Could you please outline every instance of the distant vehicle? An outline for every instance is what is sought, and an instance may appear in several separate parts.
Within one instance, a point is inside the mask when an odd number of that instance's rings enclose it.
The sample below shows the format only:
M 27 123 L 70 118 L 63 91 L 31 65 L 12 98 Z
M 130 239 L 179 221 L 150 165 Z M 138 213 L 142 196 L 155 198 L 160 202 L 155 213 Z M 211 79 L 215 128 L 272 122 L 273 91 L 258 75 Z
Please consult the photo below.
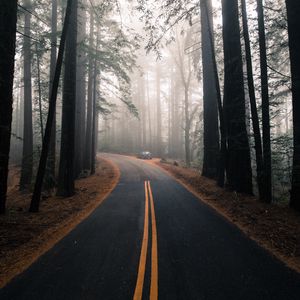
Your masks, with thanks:
M 138 157 L 141 159 L 152 159 L 152 154 L 148 151 L 142 151 L 139 155 Z

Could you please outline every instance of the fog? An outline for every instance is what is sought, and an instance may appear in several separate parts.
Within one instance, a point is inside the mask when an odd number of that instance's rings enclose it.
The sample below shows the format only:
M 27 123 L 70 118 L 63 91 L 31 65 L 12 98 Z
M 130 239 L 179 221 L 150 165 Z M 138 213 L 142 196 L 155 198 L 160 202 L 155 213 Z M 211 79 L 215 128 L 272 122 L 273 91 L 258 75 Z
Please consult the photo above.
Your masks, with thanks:
M 268 173 L 273 183 L 272 188 L 276 199 L 288 197 L 292 174 L 293 140 L 292 95 L 286 9 L 283 0 L 278 1 L 272 7 L 272 1 L 266 1 L 262 19 L 258 13 L 256 0 L 242 1 L 240 5 L 229 12 L 218 1 L 183 1 L 114 1 L 86 0 L 74 1 L 66 37 L 65 56 L 59 78 L 59 83 L 53 120 L 47 121 L 57 56 L 67 18 L 67 0 L 25 0 L 19 2 L 16 35 L 16 51 L 13 96 L 13 114 L 10 153 L 10 165 L 21 169 L 22 187 L 26 188 L 32 184 L 37 172 L 42 151 L 42 145 L 47 126 L 53 125 L 50 146 L 46 147 L 52 162 L 46 168 L 50 173 L 47 179 L 55 185 L 65 162 L 72 156 L 72 177 L 76 178 L 90 174 L 93 170 L 97 152 L 108 152 L 137 155 L 142 151 L 150 151 L 153 156 L 168 162 L 195 168 L 205 176 L 216 179 L 220 173 L 225 174 L 225 182 L 237 189 L 236 183 L 230 183 L 229 170 L 219 172 L 223 153 L 228 152 L 226 160 L 239 155 L 231 153 L 231 140 L 239 150 L 246 149 L 247 170 L 232 173 L 249 174 L 249 184 L 255 193 L 259 192 L 257 181 L 259 165 L 257 148 L 267 157 Z M 222 152 L 222 141 L 226 150 Z

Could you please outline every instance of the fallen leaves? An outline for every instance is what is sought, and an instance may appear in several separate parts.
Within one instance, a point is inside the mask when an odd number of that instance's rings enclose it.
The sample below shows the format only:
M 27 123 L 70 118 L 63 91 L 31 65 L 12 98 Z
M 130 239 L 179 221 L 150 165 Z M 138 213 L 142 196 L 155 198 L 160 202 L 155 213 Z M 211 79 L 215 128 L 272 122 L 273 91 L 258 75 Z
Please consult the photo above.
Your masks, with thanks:
M 41 204 L 40 213 L 28 213 L 28 209 L 31 197 L 31 194 L 21 194 L 16 185 L 10 189 L 8 196 L 7 207 L 7 214 L 4 216 L 0 216 L 0 287 L 4 286 L 10 279 L 21 272 L 62 238 L 82 220 L 88 216 L 105 198 L 114 187 L 118 180 L 119 176 L 119 170 L 109 162 L 103 159 L 99 159 L 96 174 L 76 181 L 76 194 L 68 198 L 63 198 L 54 196 L 44 198 Z

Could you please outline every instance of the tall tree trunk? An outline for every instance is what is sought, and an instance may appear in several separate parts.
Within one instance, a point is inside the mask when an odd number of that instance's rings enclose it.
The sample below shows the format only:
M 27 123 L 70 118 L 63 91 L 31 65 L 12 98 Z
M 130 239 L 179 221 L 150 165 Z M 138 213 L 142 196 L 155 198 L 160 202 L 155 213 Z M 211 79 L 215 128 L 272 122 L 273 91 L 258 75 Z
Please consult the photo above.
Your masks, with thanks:
M 52 123 L 51 138 L 50 142 L 49 153 L 47 163 L 47 171 L 46 175 L 47 179 L 45 181 L 45 187 L 48 191 L 56 186 L 56 182 L 55 178 L 56 176 L 55 172 L 56 168 L 56 106 L 55 109 Z M 51 94 L 53 83 L 56 65 L 57 45 L 57 19 L 58 21 L 57 12 L 57 0 L 52 0 L 52 5 L 51 28 L 51 43 L 50 66 L 50 72 L 49 95 L 49 99 L 51 99 Z M 50 107 L 50 101 L 49 104 Z
M 211 52 L 211 58 L 213 69 L 215 85 L 217 104 L 218 111 L 219 117 L 219 124 L 220 128 L 221 142 L 220 153 L 218 159 L 218 172 L 217 183 L 220 187 L 224 187 L 225 175 L 225 168 L 227 157 L 227 134 L 225 118 L 224 109 L 223 109 L 221 93 L 218 71 L 217 63 L 215 53 L 214 41 L 213 34 L 213 28 L 211 23 L 207 21 L 207 27 L 209 34 L 209 38 L 208 42 L 210 43 Z M 202 7 L 206 14 L 206 18 L 208 21 L 210 17 L 209 11 L 209 7 L 207 6 L 207 2 L 203 2 L 204 5 Z
M 185 86 L 184 103 L 184 126 L 185 126 L 184 130 L 185 150 L 185 157 L 186 165 L 189 166 L 190 166 L 191 160 L 190 141 L 190 123 L 189 104 L 189 91 L 188 86 Z
M 70 21 L 72 6 L 74 0 L 68 0 L 66 12 L 65 19 L 62 32 L 60 45 L 56 64 L 52 84 L 49 101 L 49 108 L 44 137 L 43 142 L 41 155 L 38 170 L 33 194 L 29 210 L 32 212 L 38 212 L 44 176 L 45 176 L 47 160 L 48 152 L 50 151 L 53 127 L 53 123 L 55 119 L 56 107 L 57 94 L 58 90 L 59 82 L 62 66 L 64 53 L 66 38 Z
M 95 63 L 94 82 L 93 104 L 93 108 L 92 125 L 92 139 L 91 158 L 91 174 L 95 174 L 96 168 L 96 162 L 97 148 L 96 150 L 97 145 L 96 144 L 98 131 L 96 122 L 98 122 L 98 113 L 96 108 L 97 88 L 96 83 L 97 85 L 97 76 L 96 63 Z
M 146 111 L 145 86 L 145 80 L 144 75 L 143 75 L 139 77 L 140 99 L 141 103 L 141 110 L 142 128 L 142 149 L 145 150 L 147 146 L 146 129 Z
M 85 169 L 90 171 L 91 162 L 92 136 L 92 125 L 93 103 L 93 67 L 94 69 L 93 63 L 93 59 L 91 55 L 90 55 L 89 59 L 88 72 L 88 91 L 87 108 L 86 129 L 86 135 L 85 156 L 85 162 L 84 167 Z M 89 35 L 90 51 L 93 49 L 94 45 L 94 13 L 91 7 L 90 12 L 90 37 Z
M 32 179 L 33 165 L 33 137 L 32 114 L 32 93 L 31 70 L 31 41 L 29 37 L 31 33 L 31 14 L 27 11 L 25 11 L 25 22 L 23 52 L 24 50 L 24 115 L 23 138 L 23 142 L 22 165 L 20 183 L 20 190 L 24 190 L 29 188 Z M 31 10 L 31 0 L 26 0 L 24 3 L 26 9 Z
M 147 102 L 148 110 L 147 108 L 148 114 L 148 128 L 149 146 L 149 150 L 152 151 L 152 134 L 151 117 L 151 108 L 150 97 L 149 88 L 149 84 L 148 71 L 146 76 L 147 94 Z
M 219 154 L 219 137 L 218 118 L 217 95 L 212 55 L 214 55 L 214 49 L 212 49 L 211 44 L 214 44 L 213 39 L 210 35 L 210 31 L 213 35 L 213 31 L 208 30 L 213 28 L 213 24 L 211 0 L 200 1 L 201 11 L 202 60 L 203 72 L 203 104 L 204 138 L 204 150 L 202 176 L 213 178 L 217 178 L 218 174 L 218 162 L 217 158 Z
M 159 158 L 162 154 L 162 145 L 161 130 L 162 132 L 161 123 L 161 99 L 160 94 L 161 96 L 160 72 L 160 68 L 159 63 L 157 63 L 156 68 L 156 90 L 157 110 L 157 132 L 156 149 L 157 155 Z M 150 109 L 150 108 L 151 107 L 147 108 Z
M 180 92 L 179 88 L 180 86 L 180 82 L 178 77 L 176 77 L 178 69 L 179 68 L 175 67 L 174 78 L 174 84 L 173 88 L 174 88 L 173 108 L 172 129 L 172 141 L 173 157 L 176 158 L 180 158 L 181 154 L 181 147 L 180 140 L 181 142 L 180 135 L 181 131 L 180 124 L 179 100 L 180 96 Z
M 226 166 L 227 181 L 230 187 L 237 192 L 252 193 L 252 174 L 250 156 L 250 149 L 246 127 L 245 114 L 245 100 L 243 74 L 243 68 L 241 48 L 238 9 L 238 1 L 222 0 L 223 26 L 224 60 L 225 67 L 224 90 L 224 110 L 226 123 L 228 150 Z
M 259 195 L 260 199 L 264 201 L 265 191 L 265 186 L 263 178 L 264 172 L 263 160 L 262 145 L 260 129 L 259 120 L 257 109 L 255 91 L 253 75 L 252 60 L 250 41 L 248 25 L 247 9 L 245 0 L 242 0 L 241 4 L 242 4 L 243 33 L 245 44 L 246 59 L 247 71 L 247 78 L 249 94 L 251 111 L 252 124 L 254 135 L 255 148 L 256 158 L 257 176 L 257 180 Z
M 299 211 L 300 211 L 300 197 L 299 199 L 300 191 L 300 55 L 299 57 L 300 49 L 300 30 L 299 32 L 300 24 L 300 2 L 292 0 L 286 0 L 288 22 L 289 44 L 291 65 L 292 85 L 293 118 L 294 149 L 293 160 L 292 180 L 292 184 L 290 202 L 290 206 Z
M 77 14 L 78 0 L 72 0 L 72 9 L 70 21 L 70 27 L 66 41 L 65 60 L 65 70 L 64 79 L 63 96 L 62 119 L 61 139 L 60 162 L 59 167 L 58 186 L 57 195 L 66 197 L 71 196 L 75 193 L 74 186 L 74 155 L 75 133 L 75 122 L 76 100 L 76 70 L 77 48 Z
M 13 95 L 14 62 L 15 52 L 16 31 L 17 11 L 17 0 L 0 0 L 0 8 L 1 6 L 0 15 L 0 142 L 0 215 L 5 213 L 7 187 L 8 169 L 10 145 L 11 129 L 12 117 Z
M 171 129 L 172 115 L 173 109 L 172 111 L 173 94 L 172 90 L 173 86 L 173 69 L 171 68 L 170 80 L 169 84 L 169 88 L 168 111 L 168 156 L 169 158 L 172 157 L 172 133 Z
M 76 105 L 76 110 L 75 133 L 76 131 L 75 140 L 75 175 L 77 178 L 83 169 L 83 164 L 85 147 L 85 138 L 86 130 L 85 126 L 86 122 L 86 83 L 85 85 L 86 77 L 85 67 L 86 61 L 86 56 L 84 47 L 84 43 L 86 36 L 86 14 L 84 5 L 86 4 L 86 0 L 80 0 L 80 4 L 78 11 L 78 45 L 77 66 Z
M 94 60 L 93 79 L 93 108 L 92 117 L 92 133 L 91 154 L 91 174 L 95 174 L 96 168 L 96 154 L 97 156 L 96 146 L 97 136 L 98 132 L 96 122 L 98 122 L 98 113 L 96 105 L 97 103 L 97 79 L 98 75 L 97 66 L 97 59 L 95 56 Z M 97 33 L 96 46 L 96 54 L 98 51 L 99 35 Z M 113 134 L 113 129 L 112 132 Z
M 180 49 L 182 48 L 179 42 L 177 45 L 177 53 L 178 59 L 174 56 L 175 62 L 179 70 L 181 81 L 181 83 L 184 89 L 184 93 L 183 110 L 182 114 L 184 133 L 183 132 L 184 143 L 185 161 L 187 166 L 190 166 L 191 161 L 190 140 L 190 130 L 191 124 L 189 102 L 189 91 L 191 79 L 192 72 L 191 67 L 191 62 L 189 57 L 187 70 L 186 72 L 186 67 L 184 63 L 184 49 Z M 185 44 L 189 37 L 190 31 L 185 38 Z M 176 36 L 178 39 L 178 34 L 176 31 Z
M 259 33 L 260 58 L 261 80 L 262 107 L 262 121 L 263 143 L 263 149 L 264 171 L 263 177 L 264 185 L 264 195 L 262 200 L 268 203 L 272 203 L 272 174 L 271 170 L 272 166 L 271 161 L 271 150 L 270 127 L 269 104 L 268 77 L 268 69 L 267 62 L 266 45 L 264 15 L 262 0 L 257 0 L 258 23 Z
M 38 46 L 36 43 L 36 48 L 37 66 L 37 74 L 38 92 L 38 98 L 39 110 L 40 128 L 41 134 L 41 138 L 43 141 L 44 131 L 43 121 L 42 110 L 42 95 L 41 84 L 40 67 L 40 49 L 39 51 Z
M 139 116 L 140 117 L 137 121 L 137 139 L 138 151 L 141 151 L 142 149 L 142 134 L 141 123 L 142 125 L 141 119 L 142 115 L 141 114 L 142 109 L 141 104 L 140 92 L 139 83 L 139 76 L 137 73 L 135 80 L 136 86 L 135 91 L 136 89 L 136 100 L 137 106 L 139 110 L 140 113 Z M 112 116 L 113 118 L 115 117 L 113 116 Z
M 17 164 L 21 165 L 22 160 L 22 156 L 23 138 L 22 140 L 23 132 L 23 127 L 22 129 L 24 113 L 24 108 L 23 93 L 24 95 L 23 89 L 24 89 L 21 83 L 22 82 L 21 75 L 20 75 L 20 79 L 19 77 L 17 84 L 22 87 L 20 87 L 18 93 L 19 91 L 19 95 L 18 110 L 15 115 L 16 119 L 17 137 L 17 145 L 16 152 L 17 150 L 16 160 Z M 22 73 L 24 72 L 20 70 L 20 74 L 24 74 Z

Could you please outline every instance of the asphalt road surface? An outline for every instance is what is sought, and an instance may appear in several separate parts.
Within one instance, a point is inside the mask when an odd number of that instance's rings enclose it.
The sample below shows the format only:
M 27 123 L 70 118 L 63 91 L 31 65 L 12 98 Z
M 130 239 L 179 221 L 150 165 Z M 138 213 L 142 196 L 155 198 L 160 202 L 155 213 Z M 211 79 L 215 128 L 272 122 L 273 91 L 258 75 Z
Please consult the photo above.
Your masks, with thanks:
M 141 160 L 115 155 L 106 155 L 119 166 L 121 173 L 120 181 L 109 197 L 84 221 L 22 274 L 16 277 L 13 281 L 0 291 L 0 299 L 53 300 L 98 299 L 154 299 L 187 300 L 198 299 L 217 300 L 221 299 L 236 300 L 300 299 L 300 275 L 290 270 L 249 239 L 235 227 L 200 201 L 192 194 L 157 167 Z

